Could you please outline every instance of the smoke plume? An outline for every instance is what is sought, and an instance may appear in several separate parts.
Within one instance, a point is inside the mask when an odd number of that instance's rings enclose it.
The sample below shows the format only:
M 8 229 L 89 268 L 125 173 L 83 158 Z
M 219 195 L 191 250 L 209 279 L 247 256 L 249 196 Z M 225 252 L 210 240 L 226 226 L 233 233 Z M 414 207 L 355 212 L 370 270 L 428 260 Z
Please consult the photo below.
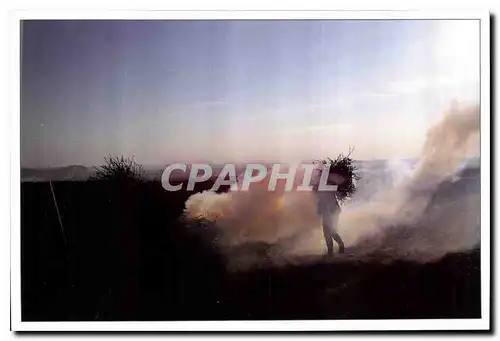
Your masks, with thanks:
M 426 140 L 416 164 L 399 160 L 390 160 L 384 163 L 382 171 L 368 169 L 363 175 L 353 201 L 344 205 L 339 222 L 339 231 L 347 247 L 347 254 L 336 259 L 362 259 L 366 257 L 380 257 L 384 259 L 402 258 L 425 262 L 439 258 L 448 253 L 475 248 L 480 242 L 480 207 L 479 172 L 477 168 L 474 176 L 463 176 L 463 163 L 479 145 L 479 111 L 478 107 L 462 108 L 454 105 L 441 120 L 428 131 Z M 234 261 L 245 252 L 246 260 L 253 251 L 250 245 L 265 245 L 265 252 L 254 255 L 259 262 L 305 259 L 309 256 L 324 255 L 325 249 L 320 220 L 316 213 L 314 193 L 308 192 L 267 191 L 268 177 L 249 191 L 218 194 L 208 191 L 191 196 L 186 203 L 185 215 L 189 218 L 202 218 L 212 221 L 220 236 L 219 246 Z

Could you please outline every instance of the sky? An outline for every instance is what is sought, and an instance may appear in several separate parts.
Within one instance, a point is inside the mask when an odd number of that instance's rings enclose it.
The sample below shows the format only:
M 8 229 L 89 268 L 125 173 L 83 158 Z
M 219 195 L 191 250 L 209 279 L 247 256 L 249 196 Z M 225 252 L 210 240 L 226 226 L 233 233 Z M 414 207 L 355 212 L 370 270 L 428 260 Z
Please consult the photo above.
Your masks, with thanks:
M 267 161 L 292 162 L 336 155 L 354 146 L 354 158 L 373 159 L 417 156 L 424 142 L 427 129 L 440 118 L 453 100 L 466 104 L 478 103 L 479 97 L 479 20 L 279 20 L 123 21 L 23 21 L 21 38 L 21 167 L 46 167 L 68 165 L 100 165 L 106 155 L 134 156 L 137 162 L 146 165 L 160 165 L 173 162 L 236 162 Z

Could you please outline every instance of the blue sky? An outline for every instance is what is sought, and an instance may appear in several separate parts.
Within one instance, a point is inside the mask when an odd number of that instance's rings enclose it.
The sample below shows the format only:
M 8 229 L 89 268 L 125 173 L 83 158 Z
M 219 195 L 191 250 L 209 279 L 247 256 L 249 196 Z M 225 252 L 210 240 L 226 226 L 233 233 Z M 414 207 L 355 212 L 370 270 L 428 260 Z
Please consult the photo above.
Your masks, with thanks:
M 347 21 L 336 20 L 280 21 L 27 21 L 22 25 L 22 55 L 21 166 L 40 167 L 74 164 L 97 165 L 108 154 L 132 155 L 142 164 L 161 164 L 177 161 L 294 161 L 337 154 L 355 145 L 355 157 L 364 159 L 414 156 L 419 154 L 428 126 L 439 119 L 452 100 L 477 103 L 479 86 L 479 21 L 454 20 Z

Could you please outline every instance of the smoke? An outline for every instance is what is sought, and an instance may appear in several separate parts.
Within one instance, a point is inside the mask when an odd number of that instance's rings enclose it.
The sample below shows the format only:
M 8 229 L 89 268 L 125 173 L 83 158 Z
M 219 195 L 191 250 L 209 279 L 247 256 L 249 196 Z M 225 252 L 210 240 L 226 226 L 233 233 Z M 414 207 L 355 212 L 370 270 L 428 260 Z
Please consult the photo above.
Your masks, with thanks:
M 475 178 L 461 178 L 459 170 L 464 170 L 463 162 L 477 149 L 479 138 L 479 111 L 478 107 L 462 108 L 454 105 L 437 124 L 429 130 L 419 159 L 415 162 L 407 160 L 390 160 L 382 164 L 366 165 L 354 201 L 345 205 L 339 221 L 339 231 L 347 247 L 349 256 L 338 257 L 337 259 L 372 257 L 378 256 L 384 259 L 404 258 L 424 262 L 434 260 L 448 253 L 470 249 L 477 246 L 480 240 L 480 210 L 479 171 Z M 235 262 L 241 262 L 243 253 L 247 262 L 252 249 L 250 245 L 264 245 L 265 252 L 256 254 L 252 260 L 261 262 L 305 259 L 309 256 L 320 255 L 325 252 L 320 220 L 316 213 L 314 193 L 308 192 L 267 191 L 268 178 L 246 191 L 218 194 L 208 191 L 191 196 L 186 203 L 185 215 L 190 218 L 203 218 L 212 221 L 220 236 L 219 247 L 227 252 L 229 258 Z
M 284 239 L 295 235 L 305 228 L 311 228 L 319 224 L 319 218 L 315 215 L 316 209 L 314 199 L 310 192 L 285 192 L 278 188 L 270 193 L 267 188 L 269 180 L 269 174 L 263 181 L 253 184 L 248 191 L 237 191 L 219 194 L 209 191 L 192 195 L 186 203 L 186 215 L 190 218 L 202 218 L 216 222 L 216 228 L 220 230 L 222 236 L 221 243 L 225 246 L 233 246 L 246 243 L 259 242 L 274 244 Z

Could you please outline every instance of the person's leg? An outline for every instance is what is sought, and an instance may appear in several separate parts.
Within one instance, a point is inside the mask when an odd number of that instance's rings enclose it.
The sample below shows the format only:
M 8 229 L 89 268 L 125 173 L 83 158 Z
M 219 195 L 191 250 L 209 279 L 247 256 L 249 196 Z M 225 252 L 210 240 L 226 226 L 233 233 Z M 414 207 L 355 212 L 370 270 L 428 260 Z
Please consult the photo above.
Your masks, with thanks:
M 343 241 L 338 233 L 334 232 L 332 235 L 332 238 L 338 243 L 339 247 L 339 253 L 344 253 L 344 245 Z
M 332 224 L 331 217 L 328 215 L 323 215 L 322 224 L 323 222 L 323 231 L 326 244 L 328 252 L 328 255 L 333 255 L 333 251 L 334 251 L 333 247 L 332 230 Z
M 332 218 L 332 223 L 331 234 L 332 238 L 336 241 L 339 246 L 339 253 L 344 253 L 344 243 L 339 234 L 338 233 L 338 228 L 339 214 L 337 213 L 338 214 L 334 214 Z

